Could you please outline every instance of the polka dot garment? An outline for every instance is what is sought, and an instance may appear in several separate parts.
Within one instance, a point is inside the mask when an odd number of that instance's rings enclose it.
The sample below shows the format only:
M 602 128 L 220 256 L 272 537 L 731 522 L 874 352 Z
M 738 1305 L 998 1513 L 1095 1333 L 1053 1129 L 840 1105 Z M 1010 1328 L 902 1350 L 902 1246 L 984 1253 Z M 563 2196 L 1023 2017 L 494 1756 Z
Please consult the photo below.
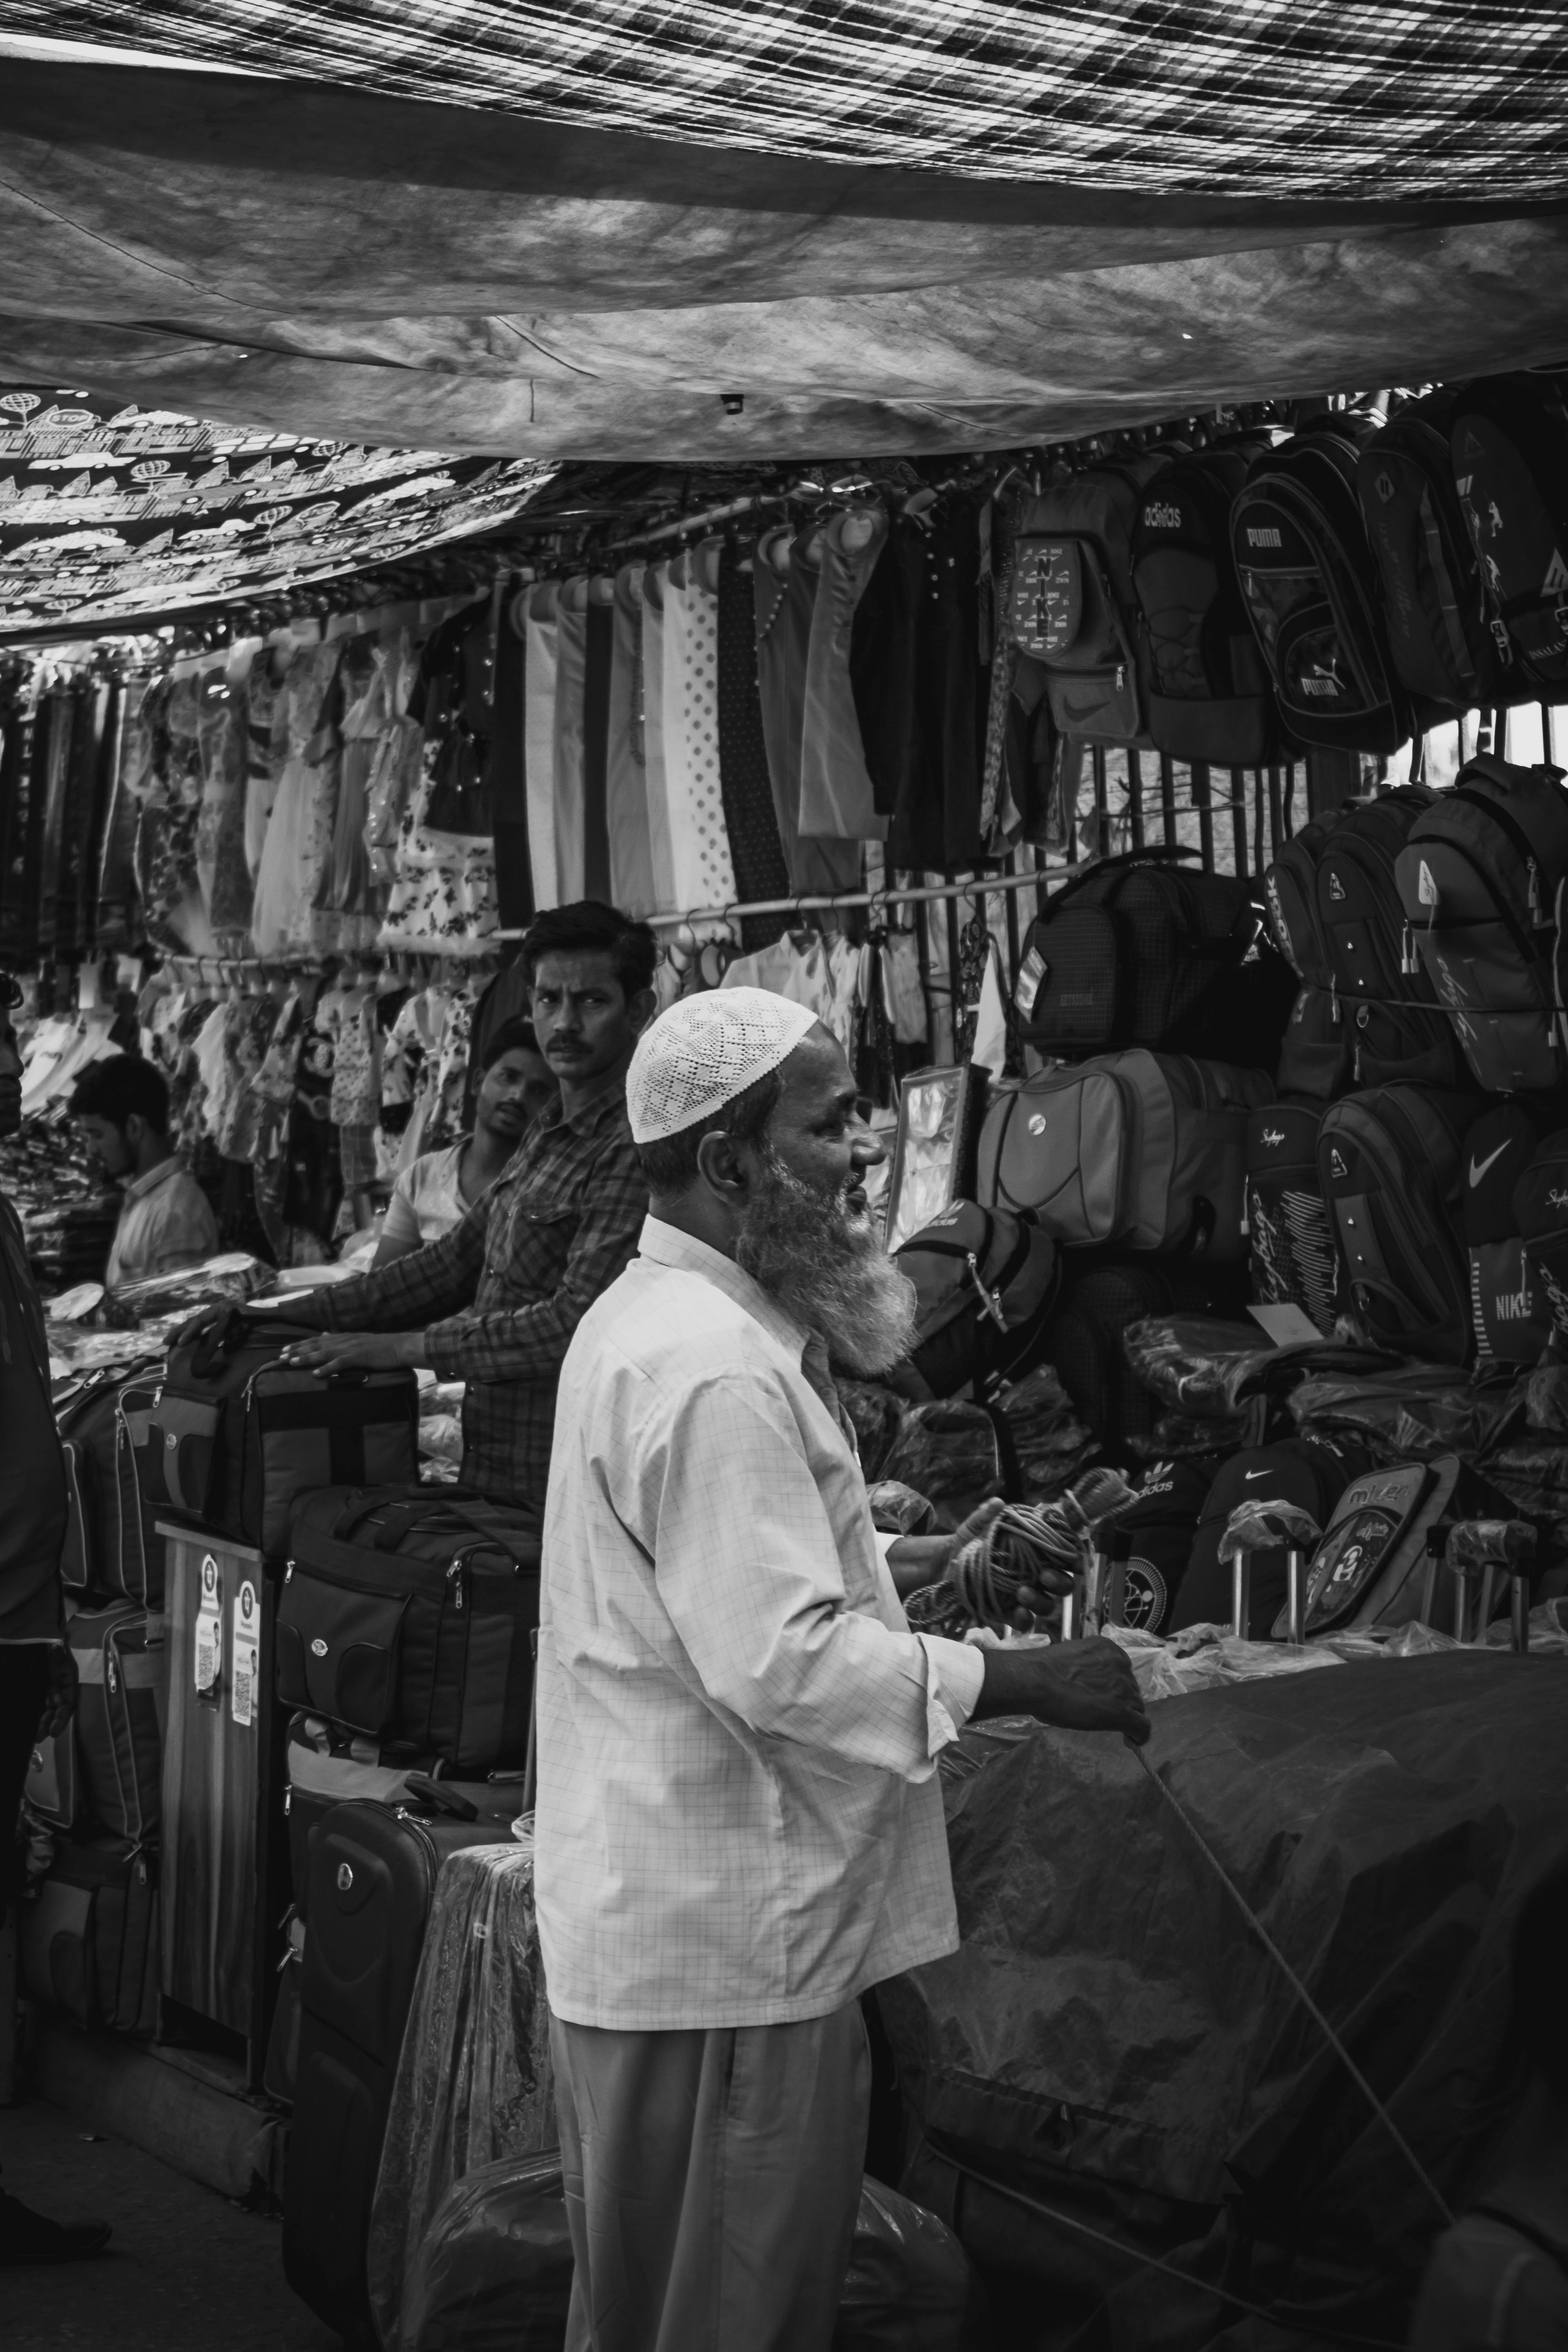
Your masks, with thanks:
M 676 908 L 693 909 L 732 903 L 738 895 L 721 792 L 718 709 L 718 598 L 716 585 L 719 542 L 713 541 L 671 562 L 665 593 L 664 665 L 664 732 Z

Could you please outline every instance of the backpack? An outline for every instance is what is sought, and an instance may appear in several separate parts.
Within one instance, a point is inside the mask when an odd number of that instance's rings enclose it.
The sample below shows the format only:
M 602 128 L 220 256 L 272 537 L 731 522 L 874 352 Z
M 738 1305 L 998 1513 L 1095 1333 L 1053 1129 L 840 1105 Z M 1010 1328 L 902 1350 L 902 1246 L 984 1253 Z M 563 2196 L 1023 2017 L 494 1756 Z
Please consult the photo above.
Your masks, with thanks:
M 1149 730 L 1157 750 L 1176 759 L 1226 768 L 1258 766 L 1279 758 L 1281 732 L 1273 693 L 1247 615 L 1230 542 L 1228 513 L 1260 446 L 1254 442 L 1178 458 L 1163 466 L 1147 484 L 1138 509 L 1131 543 L 1131 579 L 1138 603 L 1141 636 L 1149 685 Z
M 1354 487 L 1358 455 L 1355 442 L 1329 431 L 1302 434 L 1258 459 L 1232 508 L 1232 547 L 1250 618 L 1270 675 L 1285 726 L 1304 743 L 1385 753 L 1396 750 L 1414 731 L 1415 721 L 1409 697 L 1394 673 L 1380 608 L 1373 591 L 1376 571 Z
M 163 1551 L 157 1540 L 148 1541 L 142 1500 L 151 1412 L 162 1370 L 161 1358 L 130 1372 L 122 1363 L 86 1373 L 56 1402 L 68 1498 L 67 1526 L 61 1558 L 61 1578 L 67 1591 L 120 1594 L 156 1609 L 163 1600 Z
M 1244 1200 L 1247 1110 L 1273 1091 L 1265 1073 L 1135 1048 L 1071 1067 L 1047 1069 L 995 1099 L 983 1122 L 977 1155 L 977 1193 L 983 1203 L 1034 1213 L 1042 1229 L 1060 1243 L 1084 1246 L 1116 1243 L 1134 1250 L 1177 1252 L 1220 1263 L 1245 1257 Z
M 1328 1108 L 1319 1130 L 1319 1178 L 1332 1222 L 1343 1293 L 1375 1343 L 1442 1363 L 1465 1364 L 1472 1346 L 1468 1265 L 1462 1223 L 1463 1150 L 1475 1106 L 1466 1096 L 1394 1085 L 1353 1095 Z
M 1485 1113 L 1470 1129 L 1465 1141 L 1464 1221 L 1469 1266 L 1471 1310 L 1479 1362 L 1482 1370 L 1497 1363 L 1532 1364 L 1538 1360 L 1552 1333 L 1552 1315 L 1544 1288 L 1528 1260 L 1514 1206 L 1515 1188 L 1534 1157 L 1538 1140 L 1535 1124 L 1521 1105 L 1507 1102 Z
M 1253 1297 L 1260 1304 L 1292 1304 L 1301 1309 L 1326 1339 L 1333 1334 L 1338 1276 L 1332 1225 L 1319 1175 L 1317 1146 L 1322 1114 L 1320 1105 L 1276 1101 L 1250 1111 L 1247 1120 L 1246 1199 Z
M 1447 424 L 1451 399 L 1441 394 L 1405 408 L 1361 455 L 1355 476 L 1363 518 L 1381 575 L 1384 616 L 1399 681 L 1424 705 L 1460 710 L 1492 701 L 1498 686 L 1498 649 L 1491 634 L 1484 581 L 1468 526 L 1457 494 Z
M 1286 1501 L 1310 1512 L 1317 1527 L 1325 1528 L 1345 1486 L 1368 1459 L 1365 1450 L 1315 1437 L 1296 1437 L 1240 1450 L 1219 1466 L 1205 1495 L 1171 1622 L 1171 1632 L 1198 1623 L 1231 1624 L 1233 1603 L 1232 1563 L 1219 1559 L 1219 1545 L 1233 1512 L 1245 1502 Z M 1266 1552 L 1253 1563 L 1246 1637 L 1267 1640 L 1286 1597 L 1286 1573 L 1283 1559 Z
M 1526 1263 L 1540 1286 L 1560 1349 L 1568 1349 L 1568 1129 L 1561 1129 L 1542 1139 L 1516 1181 L 1511 1203 L 1513 1223 L 1521 1236 Z
M 1005 1210 L 959 1201 L 917 1232 L 894 1253 L 900 1269 L 915 1286 L 918 1303 L 917 1336 L 910 1359 L 934 1397 L 950 1396 L 972 1382 L 983 1384 L 1011 1370 L 1022 1359 L 1048 1305 L 1057 1279 L 1057 1246 L 1037 1225 Z
M 1098 861 L 1058 890 L 1026 933 L 1014 999 L 1023 1038 L 1045 1053 L 1094 1053 L 1117 1045 L 1159 1045 L 1172 1028 L 1193 1013 L 1237 971 L 1258 928 L 1247 885 L 1233 877 L 1183 870 L 1175 861 L 1194 853 L 1180 848 L 1173 853 L 1140 851 Z
M 1334 987 L 1334 966 L 1318 908 L 1318 870 L 1321 854 L 1342 813 L 1336 811 L 1327 817 L 1308 822 L 1285 844 L 1265 870 L 1265 893 L 1276 941 L 1303 983 L 1326 991 Z
M 1152 1463 L 1136 1482 L 1134 1501 L 1116 1513 L 1110 1524 L 1131 1547 L 1122 1567 L 1122 1624 L 1148 1633 L 1167 1633 L 1179 1601 L 1197 1525 L 1213 1478 L 1216 1457 L 1208 1455 Z
M 1452 1453 L 1417 1463 L 1365 1471 L 1344 1488 L 1309 1564 L 1305 1601 L 1305 1631 L 1309 1637 L 1337 1625 L 1400 1625 L 1420 1617 L 1425 1596 L 1427 1533 L 1439 1520 L 1480 1517 L 1509 1519 L 1516 1514 L 1505 1496 Z M 1275 1638 L 1285 1638 L 1288 1629 L 1283 1611 L 1274 1628 Z
M 1121 1342 L 1124 1330 L 1144 1318 L 1182 1309 L 1196 1312 L 1234 1306 L 1242 1293 L 1237 1270 L 1193 1261 L 1146 1259 L 1115 1262 L 1099 1256 L 1064 1262 L 1062 1289 L 1041 1339 L 1040 1354 L 1054 1366 L 1076 1410 L 1101 1444 L 1109 1461 L 1126 1463 L 1129 1450 L 1150 1438 L 1163 1406 L 1132 1370 Z
M 1045 664 L 1051 716 L 1059 734 L 1081 741 L 1154 748 L 1147 729 L 1147 695 L 1131 573 L 1131 543 L 1143 488 L 1162 460 L 1150 457 L 1079 472 L 1028 502 L 1020 517 L 1008 633 L 1022 651 Z
M 1559 770 L 1547 766 L 1524 768 L 1487 754 L 1467 762 L 1454 785 L 1419 814 L 1395 863 L 1402 906 L 1428 978 L 1447 1012 L 1468 1064 L 1479 1085 L 1494 1092 L 1547 1091 L 1565 1076 L 1563 1013 L 1560 1011 L 1560 920 L 1568 873 L 1568 796 Z
M 270 1566 L 287 1549 L 289 1508 L 297 1496 L 327 1485 L 411 1483 L 417 1475 L 417 1381 L 407 1370 L 321 1375 L 279 1364 L 279 1352 L 301 1333 L 275 1318 L 235 1311 L 218 1329 L 171 1350 L 166 1378 L 151 1412 L 145 1474 L 149 1502 L 260 1549 Z
M 1396 863 L 1416 823 L 1433 808 L 1439 796 L 1426 786 L 1403 786 L 1345 811 L 1319 854 L 1316 870 L 1317 910 L 1335 992 L 1352 1030 L 1354 1084 L 1363 1087 L 1399 1083 L 1454 1088 L 1473 1084 L 1450 1022 L 1437 1007 L 1436 992 L 1417 954 L 1404 916 Z
M 1450 425 L 1450 447 L 1459 500 L 1486 582 L 1506 701 L 1563 699 L 1568 688 L 1568 413 L 1557 384 L 1539 377 L 1517 373 L 1472 383 L 1457 397 Z
M 1338 1098 L 1354 1085 L 1353 1030 L 1333 992 L 1304 984 L 1296 993 L 1275 1065 L 1279 1095 L 1309 1097 L 1321 1104 Z

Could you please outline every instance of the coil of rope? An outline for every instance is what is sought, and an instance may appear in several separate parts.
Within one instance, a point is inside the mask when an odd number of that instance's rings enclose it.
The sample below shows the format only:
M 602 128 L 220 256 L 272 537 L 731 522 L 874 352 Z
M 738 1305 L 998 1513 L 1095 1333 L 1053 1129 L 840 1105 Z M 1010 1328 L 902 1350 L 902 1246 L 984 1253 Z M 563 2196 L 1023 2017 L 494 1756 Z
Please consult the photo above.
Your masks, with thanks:
M 1026 1588 L 1058 1592 L 1090 1566 L 1095 1526 L 1133 1500 L 1133 1491 L 1118 1470 L 1098 1467 L 1088 1472 L 1058 1500 L 1045 1505 L 1007 1503 L 984 1531 L 963 1546 L 952 1560 L 947 1579 L 975 1622 L 999 1630 L 1012 1624 L 1022 1605 L 1020 1596 Z

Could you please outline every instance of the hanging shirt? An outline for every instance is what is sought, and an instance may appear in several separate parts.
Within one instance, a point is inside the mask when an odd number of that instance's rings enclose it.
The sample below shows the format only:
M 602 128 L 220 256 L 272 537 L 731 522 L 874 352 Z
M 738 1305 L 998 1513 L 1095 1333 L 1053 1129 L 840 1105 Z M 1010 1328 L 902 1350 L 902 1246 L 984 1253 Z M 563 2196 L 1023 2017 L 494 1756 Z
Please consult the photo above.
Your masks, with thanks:
M 133 1281 L 195 1265 L 216 1254 L 219 1244 L 216 1219 L 205 1192 L 176 1158 L 171 1158 L 128 1184 L 106 1272 L 106 1287 L 112 1292 Z
M 21 1223 L 10 1203 L 0 1197 L 0 1643 L 58 1641 L 64 1630 L 59 1564 L 67 1517 L 67 1479 L 52 1407 L 47 1342 L 42 1310 L 27 1262 Z
M 650 1216 L 636 1260 L 582 1320 L 563 1368 L 543 1542 L 536 1856 L 539 1916 L 552 2010 L 566 2021 L 628 2032 L 792 2022 L 831 2013 L 876 1981 L 955 1950 L 958 1940 L 935 1757 L 973 1709 L 984 1667 L 974 1648 L 910 1633 L 876 1535 L 857 1454 L 828 1373 L 826 1352 L 727 1256 Z

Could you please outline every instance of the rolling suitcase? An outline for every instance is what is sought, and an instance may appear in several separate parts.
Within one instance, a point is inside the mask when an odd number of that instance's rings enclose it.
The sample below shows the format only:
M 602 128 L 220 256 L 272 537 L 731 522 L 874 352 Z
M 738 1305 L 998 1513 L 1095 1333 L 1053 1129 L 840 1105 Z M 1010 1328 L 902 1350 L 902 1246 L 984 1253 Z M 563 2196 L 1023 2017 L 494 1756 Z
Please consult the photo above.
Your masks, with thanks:
M 99 1837 L 58 1844 L 52 1865 L 22 1913 L 19 1953 L 23 1980 L 31 1993 L 85 2026 L 104 2026 L 124 2033 L 152 2034 L 157 2022 L 157 1889 L 153 1858 L 144 1847 L 121 1838 Z
M 439 1868 L 447 1854 L 463 1847 L 508 1842 L 508 1822 L 478 1818 L 472 1801 L 439 1793 L 439 1783 L 422 1784 L 430 1811 L 362 1801 L 339 1805 L 321 1822 L 310 1855 L 308 1927 L 300 1972 L 300 2023 L 282 2232 L 284 2272 L 294 2293 L 352 2344 L 374 2345 L 366 2273 L 366 2243 L 389 2103 Z
M 79 1611 L 68 1622 L 68 1639 L 78 1666 L 79 1686 L 75 1722 L 79 1769 L 90 1813 L 107 1832 L 137 1843 L 155 1836 L 160 1822 L 163 1736 L 167 1706 L 167 1677 L 163 1621 L 125 1601 L 100 1609 Z
M 61 1560 L 62 1580 L 68 1591 L 116 1593 L 156 1610 L 163 1599 L 162 1547 L 150 1537 L 142 1508 L 142 1473 L 161 1363 L 153 1360 L 128 1374 L 122 1365 L 84 1374 L 79 1385 L 56 1405 L 66 1472 L 68 1518 Z

